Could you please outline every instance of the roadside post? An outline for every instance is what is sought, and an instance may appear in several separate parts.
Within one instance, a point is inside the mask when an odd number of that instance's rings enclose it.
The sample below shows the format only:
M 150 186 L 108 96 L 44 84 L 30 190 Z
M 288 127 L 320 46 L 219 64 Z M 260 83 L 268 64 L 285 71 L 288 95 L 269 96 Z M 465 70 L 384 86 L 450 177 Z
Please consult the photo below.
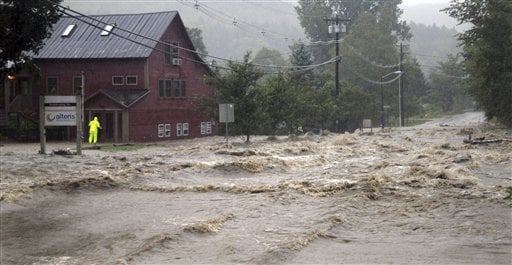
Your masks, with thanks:
M 77 154 L 82 155 L 81 145 L 82 125 L 81 119 L 82 113 L 81 109 L 82 107 L 82 98 L 81 94 L 74 96 L 40 96 L 40 141 L 41 147 L 40 154 L 46 154 L 46 126 L 76 126 L 77 134 Z
M 228 123 L 233 122 L 234 122 L 234 104 L 232 103 L 228 103 L 226 104 L 219 104 L 219 122 L 221 123 L 225 123 L 226 137 L 226 145 L 228 145 L 229 144 L 228 139 Z

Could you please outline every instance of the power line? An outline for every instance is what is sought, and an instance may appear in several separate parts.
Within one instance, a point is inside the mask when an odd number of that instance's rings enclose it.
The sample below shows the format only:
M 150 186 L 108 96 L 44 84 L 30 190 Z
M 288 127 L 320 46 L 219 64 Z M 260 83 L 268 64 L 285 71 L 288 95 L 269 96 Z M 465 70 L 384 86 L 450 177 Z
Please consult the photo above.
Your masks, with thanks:
M 346 64 L 342 62 L 344 66 L 346 66 L 345 70 L 346 69 L 361 79 L 369 83 L 379 85 L 384 85 L 389 84 L 397 80 L 401 77 L 402 73 L 396 75 L 398 76 L 390 80 L 381 82 L 382 81 L 377 81 L 369 78 L 351 69 Z
M 116 30 L 128 33 L 129 35 L 133 35 L 139 37 L 158 43 L 165 45 L 169 45 L 176 48 L 203 56 L 221 60 L 234 63 L 240 63 L 240 62 L 233 60 L 211 55 L 182 47 L 148 37 L 123 28 L 116 26 Z M 93 17 L 85 15 L 77 11 L 75 11 L 69 8 L 58 5 L 62 13 L 81 21 L 90 26 L 103 30 L 103 27 L 97 25 L 83 19 L 86 18 L 101 24 L 105 25 L 109 24 L 105 22 Z M 308 70 L 314 68 L 319 67 L 331 63 L 333 59 L 327 61 L 322 63 L 305 66 L 297 66 L 293 65 L 283 66 L 268 65 L 258 64 L 252 64 L 260 67 L 279 68 L 285 69 L 290 68 L 299 68 Z M 166 54 L 167 52 L 152 46 L 119 34 L 111 31 L 111 34 L 116 36 L 127 40 L 137 44 Z M 188 58 L 182 57 L 181 58 L 203 64 L 208 65 L 206 62 L 202 62 Z M 80 17 L 72 14 L 64 10 L 68 10 L 81 16 Z
M 353 47 L 347 44 L 344 45 L 350 49 L 350 50 L 354 52 L 354 54 L 368 63 L 376 67 L 383 68 L 395 68 L 400 66 L 400 64 L 389 64 L 387 65 L 376 62 L 370 59 L 363 55 L 363 54 Z

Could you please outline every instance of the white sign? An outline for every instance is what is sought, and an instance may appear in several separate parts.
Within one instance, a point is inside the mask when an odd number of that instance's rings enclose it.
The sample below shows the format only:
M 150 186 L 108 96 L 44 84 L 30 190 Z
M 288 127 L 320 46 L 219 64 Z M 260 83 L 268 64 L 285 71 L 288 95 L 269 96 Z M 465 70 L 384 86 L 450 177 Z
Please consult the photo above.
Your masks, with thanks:
M 371 128 L 372 126 L 372 121 L 369 119 L 364 119 L 363 122 L 363 128 Z
M 76 126 L 77 124 L 76 96 L 44 96 L 44 122 L 45 126 Z
M 76 111 L 66 111 L 62 110 L 64 111 L 45 111 L 45 125 L 48 126 L 75 126 L 76 124 Z
M 224 123 L 234 122 L 234 104 L 230 103 L 232 104 L 219 104 L 219 122 Z

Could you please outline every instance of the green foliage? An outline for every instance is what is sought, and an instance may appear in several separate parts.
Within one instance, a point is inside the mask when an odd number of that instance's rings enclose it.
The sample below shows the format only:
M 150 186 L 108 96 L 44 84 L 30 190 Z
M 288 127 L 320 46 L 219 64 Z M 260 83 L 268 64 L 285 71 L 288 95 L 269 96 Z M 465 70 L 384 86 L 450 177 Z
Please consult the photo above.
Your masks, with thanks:
M 16 65 L 25 63 L 29 58 L 30 53 L 37 53 L 42 47 L 44 39 L 48 37 L 53 24 L 57 22 L 61 15 L 58 10 L 57 5 L 61 3 L 61 0 L 47 0 L 43 1 L 39 0 L 2 0 L 0 4 L 0 71 L 5 71 L 6 64 L 10 61 Z
M 314 70 L 305 68 L 310 66 L 313 64 L 313 60 L 311 50 L 303 43 L 294 43 L 290 48 L 292 53 L 289 58 L 290 64 L 297 67 L 291 69 L 291 78 L 296 82 L 313 88 L 317 88 L 322 86 L 322 81 L 317 74 L 315 74 Z
M 206 83 L 216 87 L 216 100 L 218 104 L 223 103 L 233 103 L 235 108 L 235 121 L 233 125 L 233 130 L 246 135 L 246 141 L 250 141 L 250 135 L 256 131 L 261 124 L 261 117 L 262 113 L 260 109 L 261 105 L 259 101 L 261 97 L 261 93 L 258 89 L 257 84 L 258 79 L 262 77 L 262 73 L 254 64 L 250 63 L 250 52 L 245 55 L 242 63 L 228 62 L 228 69 L 226 72 L 217 74 L 206 78 Z
M 470 23 L 473 27 L 458 36 L 463 45 L 464 66 L 470 76 L 468 80 L 469 86 L 469 92 L 475 99 L 479 107 L 484 110 L 488 119 L 495 118 L 506 126 L 512 127 L 512 70 L 512 25 L 512 2 L 505 0 L 469 0 L 462 2 L 452 1 L 451 6 L 444 10 L 461 23 Z
M 435 108 L 442 112 L 459 112 L 467 108 L 471 107 L 472 100 L 466 94 L 467 86 L 465 78 L 465 72 L 459 56 L 454 56 L 450 55 L 447 61 L 440 63 L 440 66 L 430 74 L 430 85 L 428 101 Z
M 380 101 L 373 95 L 364 91 L 360 88 L 351 86 L 341 91 L 337 106 L 339 106 L 337 112 L 341 118 L 342 130 L 353 131 L 361 127 L 361 123 L 363 119 L 372 119 L 374 122 L 380 120 Z
M 352 89 L 347 96 L 353 96 L 361 105 L 366 104 L 372 105 L 377 98 L 380 106 L 381 91 L 380 80 L 383 76 L 388 76 L 384 81 L 397 77 L 396 74 L 389 76 L 389 74 L 399 70 L 400 45 L 397 36 L 391 33 L 395 30 L 391 26 L 395 18 L 394 12 L 398 12 L 391 6 L 384 6 L 381 13 L 377 14 L 370 13 L 362 14 L 354 24 L 351 31 L 345 38 L 342 44 L 342 75 Z M 404 105 L 409 104 L 411 106 L 404 106 L 404 112 L 407 117 L 421 112 L 421 104 L 417 104 L 419 98 L 426 95 L 426 81 L 419 65 L 415 59 L 407 57 L 408 51 L 406 46 L 404 46 L 402 70 L 403 74 Z M 392 106 L 387 115 L 398 116 L 398 80 L 390 84 L 384 84 L 382 88 L 384 105 Z M 364 113 L 366 118 L 376 117 L 380 121 L 381 107 L 366 109 L 372 111 Z M 349 130 L 353 130 L 357 122 L 347 120 Z M 354 117 L 359 118 L 361 112 L 354 108 Z M 357 89 L 363 90 L 356 97 L 354 96 Z
M 312 1 L 308 0 L 299 0 L 296 9 L 301 26 L 303 27 L 307 36 L 313 41 L 324 40 L 332 40 L 333 36 L 329 35 L 327 25 L 323 17 L 331 17 L 336 10 L 342 19 L 350 19 L 350 22 L 345 22 L 348 26 L 348 30 L 351 31 L 353 26 L 363 14 L 371 14 L 380 18 L 385 26 L 397 32 L 401 38 L 409 38 L 408 28 L 404 22 L 398 21 L 402 12 L 398 7 L 402 0 L 353 0 L 349 1 L 341 0 Z M 326 51 L 325 47 L 316 47 L 313 51 L 316 62 L 326 61 L 330 57 Z
M 291 76 L 285 73 L 281 73 L 277 75 L 270 77 L 266 82 L 262 89 L 262 110 L 265 114 L 265 121 L 267 130 L 274 134 L 278 133 L 279 131 L 287 133 L 296 133 L 297 127 L 303 124 L 305 115 L 308 113 L 309 103 L 309 88 L 291 80 Z
M 271 73 L 276 72 L 276 68 L 271 66 L 282 66 L 286 64 L 286 61 L 278 50 L 266 48 L 264 47 L 257 52 L 252 62 L 255 64 L 260 65 L 265 65 L 265 67 L 263 67 L 263 71 L 267 73 Z

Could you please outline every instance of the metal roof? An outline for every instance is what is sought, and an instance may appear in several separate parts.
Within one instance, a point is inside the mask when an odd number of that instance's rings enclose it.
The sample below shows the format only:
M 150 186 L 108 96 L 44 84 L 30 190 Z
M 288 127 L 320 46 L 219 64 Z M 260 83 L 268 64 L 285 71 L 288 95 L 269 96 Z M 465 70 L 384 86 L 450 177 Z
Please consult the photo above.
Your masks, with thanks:
M 101 90 L 100 93 L 104 94 L 118 103 L 124 106 L 125 107 L 129 107 L 138 101 L 145 96 L 150 92 L 148 89 L 107 89 L 105 90 Z
M 34 58 L 39 59 L 91 59 L 114 58 L 148 58 L 157 42 L 128 33 L 133 32 L 152 39 L 160 40 L 165 31 L 177 15 L 176 11 L 139 14 L 109 15 L 103 15 L 89 16 L 104 23 L 93 20 L 86 16 L 69 17 L 69 16 L 62 17 L 53 27 L 53 31 L 51 37 L 46 40 L 44 46 Z M 106 24 L 115 25 L 111 33 L 106 36 L 100 36 Z M 69 25 L 76 25 L 69 35 L 61 36 Z M 131 39 L 149 46 L 147 47 L 133 42 L 125 38 Z M 91 24 L 97 25 L 99 28 L 92 26 Z M 116 34 L 123 36 L 124 38 L 117 36 Z

